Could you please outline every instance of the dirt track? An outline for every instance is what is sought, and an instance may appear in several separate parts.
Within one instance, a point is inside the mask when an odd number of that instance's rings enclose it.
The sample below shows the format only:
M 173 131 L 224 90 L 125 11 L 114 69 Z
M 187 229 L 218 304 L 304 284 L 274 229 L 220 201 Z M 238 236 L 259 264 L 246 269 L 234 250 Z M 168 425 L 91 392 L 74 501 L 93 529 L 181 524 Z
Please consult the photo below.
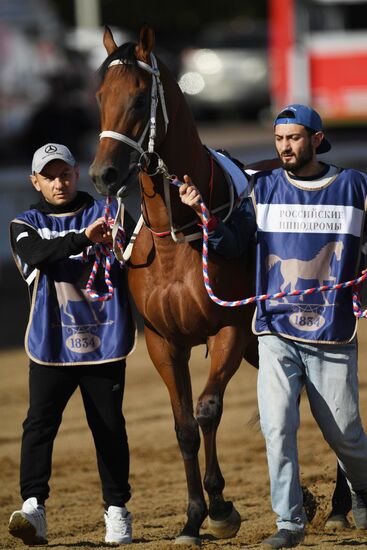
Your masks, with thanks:
M 186 487 L 181 459 L 176 442 L 167 391 L 147 356 L 143 340 L 139 340 L 136 352 L 129 358 L 125 406 L 132 460 L 131 469 L 131 482 L 133 494 L 129 507 L 134 517 L 134 543 L 130 548 L 149 549 L 173 549 L 173 542 L 184 522 L 186 503 Z M 274 516 L 270 507 L 268 481 L 263 439 L 257 427 L 249 423 L 256 412 L 256 371 L 244 363 L 227 388 L 224 412 L 218 439 L 219 456 L 226 483 L 225 498 L 233 500 L 243 519 L 241 529 L 235 538 L 224 541 L 213 541 L 203 534 L 203 548 L 218 549 L 256 548 L 262 539 L 274 530 Z M 50 499 L 47 504 L 49 532 L 49 547 L 59 549 L 84 548 L 105 548 L 102 502 L 92 439 L 86 423 L 80 395 L 75 393 L 67 408 L 55 445 Z M 27 361 L 22 350 L 0 353 L 0 443 L 0 463 L 1 481 L 0 504 L 0 548 L 13 549 L 25 547 L 7 534 L 7 523 L 11 512 L 19 507 L 18 476 L 21 425 L 27 410 Z M 323 534 L 323 523 L 328 512 L 335 471 L 335 461 L 310 414 L 307 399 L 302 400 L 302 420 L 299 435 L 300 458 L 303 482 L 309 487 L 318 499 L 319 507 L 304 544 L 298 548 L 338 549 L 348 550 L 367 546 L 367 534 L 353 529 L 336 534 Z M 360 350 L 361 411 L 366 424 L 367 418 L 367 321 L 361 321 Z M 204 356 L 204 348 L 196 348 L 193 353 L 191 365 L 195 399 L 204 385 L 208 364 Z

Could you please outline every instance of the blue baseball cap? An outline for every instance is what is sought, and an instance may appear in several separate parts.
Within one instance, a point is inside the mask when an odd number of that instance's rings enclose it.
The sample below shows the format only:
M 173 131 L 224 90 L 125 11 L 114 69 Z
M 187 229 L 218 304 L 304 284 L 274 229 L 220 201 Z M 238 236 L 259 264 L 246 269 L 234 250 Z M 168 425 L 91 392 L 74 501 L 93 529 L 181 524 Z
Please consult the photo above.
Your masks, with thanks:
M 316 132 L 323 131 L 322 126 L 322 121 L 320 115 L 315 110 L 308 106 L 300 104 L 291 104 L 282 109 L 282 110 L 276 117 L 274 121 L 274 127 L 278 124 L 298 124 L 306 127 Z M 327 152 L 331 149 L 331 145 L 325 137 L 324 137 L 316 151 L 318 154 Z

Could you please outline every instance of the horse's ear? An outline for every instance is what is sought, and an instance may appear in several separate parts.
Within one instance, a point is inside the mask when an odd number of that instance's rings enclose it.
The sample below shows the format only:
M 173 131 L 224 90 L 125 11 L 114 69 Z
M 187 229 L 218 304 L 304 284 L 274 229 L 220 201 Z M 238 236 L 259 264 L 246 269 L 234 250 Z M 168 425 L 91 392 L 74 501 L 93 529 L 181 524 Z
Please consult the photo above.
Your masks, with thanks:
M 145 24 L 140 30 L 139 41 L 136 47 L 136 58 L 147 63 L 148 63 L 150 59 L 150 53 L 153 51 L 155 43 L 155 37 L 154 32 L 152 28 Z
M 112 54 L 117 48 L 117 46 L 114 40 L 112 32 L 108 26 L 106 24 L 103 39 L 103 43 L 108 55 Z

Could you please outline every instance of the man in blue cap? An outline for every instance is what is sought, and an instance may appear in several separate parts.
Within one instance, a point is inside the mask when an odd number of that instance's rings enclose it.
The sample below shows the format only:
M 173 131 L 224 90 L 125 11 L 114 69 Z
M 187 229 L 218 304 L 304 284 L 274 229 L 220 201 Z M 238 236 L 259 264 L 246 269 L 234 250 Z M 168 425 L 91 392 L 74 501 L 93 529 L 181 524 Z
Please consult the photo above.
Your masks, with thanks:
M 272 507 L 277 516 L 277 532 L 264 540 L 261 546 L 272 549 L 295 547 L 303 541 L 307 521 L 300 482 L 297 445 L 297 433 L 300 421 L 299 402 L 301 391 L 305 387 L 313 414 L 327 442 L 337 455 L 338 461 L 351 489 L 356 525 L 367 527 L 367 440 L 359 414 L 357 366 L 356 318 L 353 312 L 352 291 L 349 287 L 332 292 L 304 294 L 257 302 L 252 331 L 259 336 L 258 398 L 261 427 L 266 443 L 271 492 Z M 367 175 L 356 170 L 345 169 L 319 161 L 316 154 L 328 152 L 331 147 L 324 134 L 320 115 L 307 105 L 293 104 L 283 108 L 274 121 L 275 145 L 280 163 L 280 168 L 255 173 L 251 180 L 251 195 L 242 201 L 227 225 L 215 217 L 209 219 L 211 248 L 227 258 L 244 255 L 256 231 L 256 295 L 303 291 L 309 288 L 355 279 L 359 271 L 367 197 Z M 194 208 L 201 218 L 200 193 L 186 175 L 180 193 L 182 202 Z

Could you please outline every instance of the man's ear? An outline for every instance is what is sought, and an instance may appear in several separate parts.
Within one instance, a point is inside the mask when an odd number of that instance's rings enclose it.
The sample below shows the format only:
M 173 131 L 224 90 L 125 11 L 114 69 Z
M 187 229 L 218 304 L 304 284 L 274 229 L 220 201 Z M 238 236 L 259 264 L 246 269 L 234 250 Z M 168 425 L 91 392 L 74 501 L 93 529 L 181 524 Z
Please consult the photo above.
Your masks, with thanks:
M 324 138 L 324 133 L 321 131 L 317 131 L 319 132 L 314 133 L 312 137 L 313 137 L 313 144 L 316 150 Z
M 39 192 L 41 191 L 39 184 L 35 175 L 33 174 L 29 176 L 32 183 L 35 189 Z

